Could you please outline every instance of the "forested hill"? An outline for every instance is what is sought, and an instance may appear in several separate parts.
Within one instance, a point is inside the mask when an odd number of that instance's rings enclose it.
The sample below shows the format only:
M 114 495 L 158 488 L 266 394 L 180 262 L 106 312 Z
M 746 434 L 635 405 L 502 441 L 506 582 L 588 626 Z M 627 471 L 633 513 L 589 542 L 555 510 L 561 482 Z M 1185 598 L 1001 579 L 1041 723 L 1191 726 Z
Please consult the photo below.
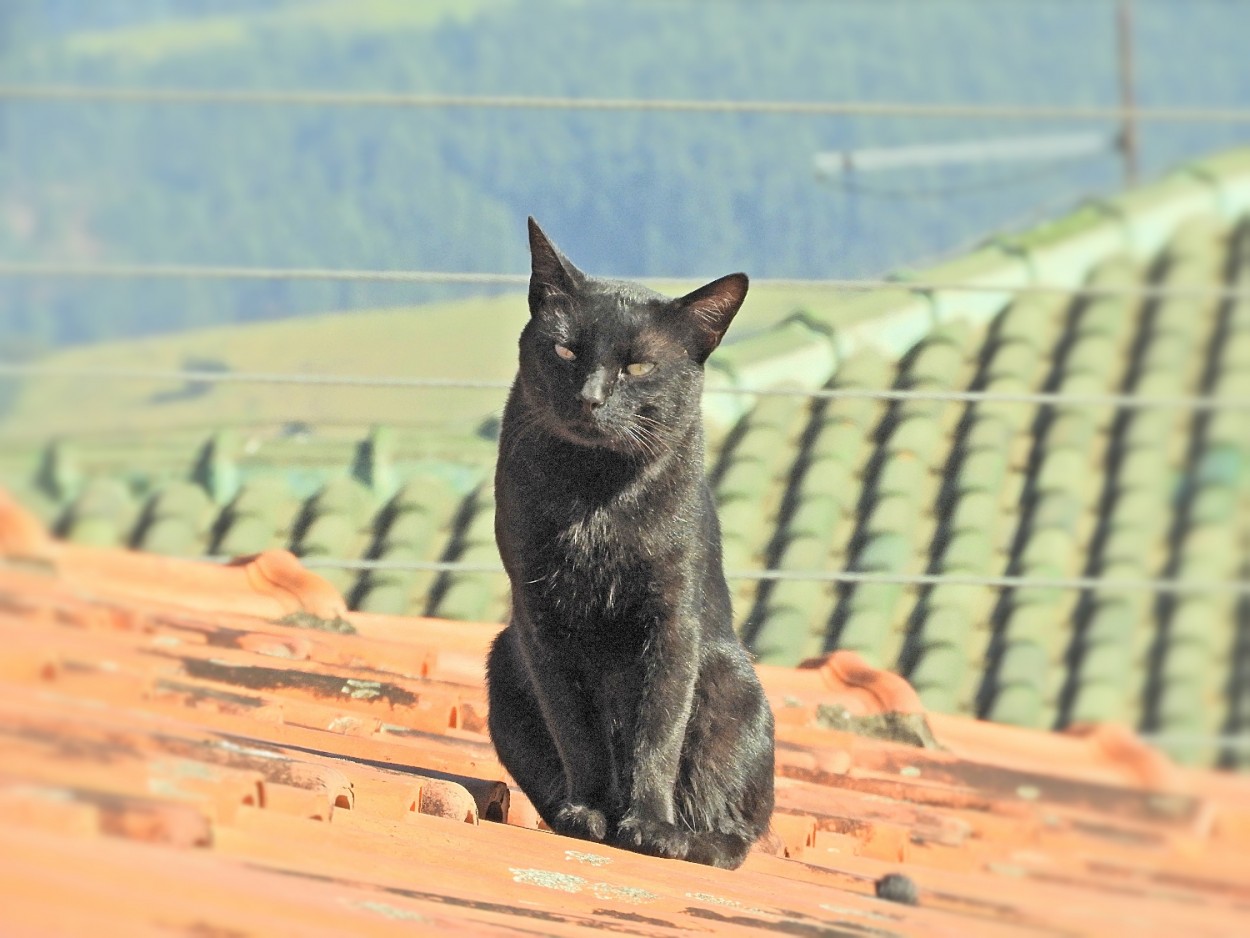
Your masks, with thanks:
M 525 270 L 524 216 L 531 213 L 589 270 L 630 276 L 712 275 L 743 268 L 758 276 L 820 277 L 874 274 L 961 246 L 970 238 L 1118 184 L 1118 164 L 1111 154 L 1060 167 L 928 171 L 864 180 L 874 191 L 849 191 L 815 178 L 811 157 L 825 149 L 1032 132 L 1028 125 L 903 119 L 573 111 L 0 102 L 0 256 L 17 259 L 511 271 Z M 72 0 L 3 0 L 0 81 L 237 89 L 306 89 L 629 97 L 1092 104 L 1115 102 L 1113 7 L 1099 0 L 513 0 L 408 3 L 403 0 L 137 0 L 119 5 Z M 12 349 L 430 298 L 413 287 L 202 281 L 69 283 L 0 280 L 0 345 Z M 1140 99 L 1145 103 L 1238 104 L 1250 99 L 1243 4 L 1206 0 L 1138 0 L 1136 33 Z M 1150 126 L 1144 132 L 1146 171 L 1245 139 L 1244 127 Z

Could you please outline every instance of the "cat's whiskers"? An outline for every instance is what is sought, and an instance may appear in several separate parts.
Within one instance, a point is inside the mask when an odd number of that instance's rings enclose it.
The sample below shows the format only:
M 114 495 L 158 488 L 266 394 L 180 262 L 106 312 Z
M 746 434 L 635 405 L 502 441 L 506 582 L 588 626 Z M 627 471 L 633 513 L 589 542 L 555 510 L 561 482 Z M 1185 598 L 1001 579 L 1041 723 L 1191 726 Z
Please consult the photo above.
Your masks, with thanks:
M 659 432 L 668 428 L 661 420 L 642 414 L 636 414 L 632 426 L 645 439 L 650 443 L 649 453 L 653 458 L 657 458 L 670 450 L 671 446 L 669 440 Z
M 665 454 L 668 450 L 667 446 L 661 437 L 660 437 L 653 431 L 648 431 L 644 429 L 644 433 L 649 440 L 653 450 L 658 457 Z
M 642 426 L 635 424 L 626 424 L 623 428 L 624 434 L 644 455 L 653 460 L 661 455 L 662 451 L 659 446 L 659 442 L 654 433 Z

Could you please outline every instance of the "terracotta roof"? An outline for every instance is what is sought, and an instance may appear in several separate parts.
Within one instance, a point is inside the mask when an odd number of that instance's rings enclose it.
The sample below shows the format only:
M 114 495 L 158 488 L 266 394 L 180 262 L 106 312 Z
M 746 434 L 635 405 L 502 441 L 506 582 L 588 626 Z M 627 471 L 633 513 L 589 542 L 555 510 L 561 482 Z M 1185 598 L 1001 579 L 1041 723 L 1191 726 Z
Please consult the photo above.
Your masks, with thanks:
M 631 934 L 780 932 L 793 935 L 1158 934 L 1238 934 L 1250 919 L 1250 779 L 1179 768 L 1125 730 L 1104 725 L 1055 735 L 927 712 L 908 682 L 842 650 L 800 669 L 759 666 L 778 721 L 778 807 L 772 837 L 735 873 L 650 858 L 540 832 L 533 808 L 508 783 L 485 734 L 482 660 L 497 625 L 350 612 L 334 588 L 283 550 L 224 566 L 58 542 L 9 497 L 0 495 L 0 926 L 5 935 L 149 934 L 577 934 L 603 930 Z M 875 898 L 876 884 L 892 872 L 906 876 L 881 888 L 904 898 L 914 883 L 917 906 Z
M 1250 151 L 1237 151 L 1184 167 L 1155 184 L 1105 200 L 917 275 L 921 280 L 982 284 L 989 292 L 895 289 L 831 301 L 718 350 L 710 364 L 710 388 L 853 388 L 1173 396 L 1202 393 L 1231 403 L 1224 411 L 994 403 L 886 402 L 708 394 L 705 403 L 713 443 L 711 465 L 730 569 L 1107 579 L 1250 580 L 1250 411 L 1230 405 L 1250 395 L 1250 302 L 1183 296 L 1162 300 L 1012 292 L 1019 287 L 1245 286 L 1250 280 Z M 1229 592 L 1160 597 L 1147 591 L 1024 589 L 734 579 L 739 630 L 762 661 L 786 666 L 840 647 L 908 677 L 929 709 L 1042 728 L 1115 720 L 1156 735 L 1180 761 L 1250 768 L 1250 748 L 1217 743 L 1250 731 L 1250 601 Z M 253 452 L 235 429 L 217 432 L 195 453 L 178 440 L 65 440 L 0 456 L 0 478 L 62 535 L 81 544 L 136 546 L 169 555 L 242 554 L 283 547 L 309 560 L 366 558 L 394 564 L 451 560 L 481 567 L 495 565 L 489 441 L 465 432 L 464 459 L 433 459 L 421 434 L 380 427 L 363 440 L 311 425 L 297 433 L 255 437 Z M 321 569 L 354 609 L 490 622 L 503 616 L 507 582 L 501 573 Z

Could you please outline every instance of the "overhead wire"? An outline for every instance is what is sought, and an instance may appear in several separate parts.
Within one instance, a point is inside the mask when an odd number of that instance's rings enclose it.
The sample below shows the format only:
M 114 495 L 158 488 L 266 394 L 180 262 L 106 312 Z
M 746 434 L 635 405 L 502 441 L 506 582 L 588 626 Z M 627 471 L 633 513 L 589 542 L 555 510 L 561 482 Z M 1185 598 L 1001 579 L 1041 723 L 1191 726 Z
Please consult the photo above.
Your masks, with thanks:
M 946 391 L 850 387 L 838 388 L 807 388 L 795 386 L 745 387 L 715 385 L 705 388 L 705 394 L 768 397 L 795 397 L 824 400 L 849 400 L 864 399 L 888 402 L 1007 403 L 1042 406 L 1079 406 L 1130 409 L 1250 410 L 1250 396 L 1159 396 L 1128 394 L 1077 394 L 1057 392 Z M 266 372 L 240 372 L 211 370 L 68 366 L 10 363 L 0 363 L 0 378 L 57 378 L 132 381 L 175 381 L 188 383 L 327 386 L 410 389 L 453 389 L 502 391 L 511 388 L 511 381 L 400 376 Z
M 1127 579 L 1087 577 L 1053 578 L 1015 575 L 987 576 L 956 574 L 913 574 L 823 570 L 744 569 L 725 571 L 726 578 L 733 580 L 824 582 L 849 585 L 874 584 L 913 586 L 960 585 L 1007 589 L 1049 589 L 1108 592 L 1154 592 L 1163 594 L 1222 593 L 1250 597 L 1250 582 L 1151 578 Z M 314 556 L 301 558 L 301 563 L 310 568 L 338 569 L 362 572 L 431 572 L 469 574 L 502 574 L 504 569 L 501 564 L 472 563 L 449 561 L 397 561 Z M 230 558 L 213 557 L 219 562 Z
M 621 112 L 625 111 L 698 113 L 908 117 L 912 118 L 1074 121 L 1250 124 L 1250 107 L 1163 106 L 992 104 L 960 104 L 884 101 L 812 101 L 788 100 L 627 98 L 306 90 L 292 90 L 105 87 L 68 84 L 42 85 L 0 83 L 0 100 L 100 103 L 267 106 L 370 107 L 433 109 L 466 108 Z
M 214 279 L 322 281 L 523 286 L 529 282 L 529 274 L 328 268 L 255 267 L 231 265 L 94 263 L 10 261 L 0 260 L 0 276 L 42 278 L 163 279 Z M 983 294 L 1056 295 L 1085 299 L 1129 296 L 1149 300 L 1187 299 L 1206 300 L 1250 300 L 1250 285 L 1232 286 L 1171 285 L 1146 283 L 1114 284 L 1008 283 L 970 280 L 956 281 L 898 278 L 808 278 L 752 277 L 753 286 L 777 289 L 827 289 L 832 291 L 865 292 L 877 290 L 908 290 L 920 293 L 947 291 Z M 706 281 L 702 278 L 647 276 L 648 282 L 698 285 Z

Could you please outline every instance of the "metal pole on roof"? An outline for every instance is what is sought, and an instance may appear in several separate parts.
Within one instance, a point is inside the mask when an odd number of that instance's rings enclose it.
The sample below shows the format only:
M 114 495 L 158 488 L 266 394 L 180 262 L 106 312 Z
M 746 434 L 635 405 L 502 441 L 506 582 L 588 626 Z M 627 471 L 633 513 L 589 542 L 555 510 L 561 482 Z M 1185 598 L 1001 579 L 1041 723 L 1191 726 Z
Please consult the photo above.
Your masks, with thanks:
M 1133 29 L 1133 9 L 1132 0 L 1119 0 L 1116 15 L 1120 106 L 1122 111 L 1121 128 L 1118 145 L 1122 157 L 1125 186 L 1136 185 L 1139 171 L 1139 142 L 1134 110 L 1134 78 L 1132 33 Z

